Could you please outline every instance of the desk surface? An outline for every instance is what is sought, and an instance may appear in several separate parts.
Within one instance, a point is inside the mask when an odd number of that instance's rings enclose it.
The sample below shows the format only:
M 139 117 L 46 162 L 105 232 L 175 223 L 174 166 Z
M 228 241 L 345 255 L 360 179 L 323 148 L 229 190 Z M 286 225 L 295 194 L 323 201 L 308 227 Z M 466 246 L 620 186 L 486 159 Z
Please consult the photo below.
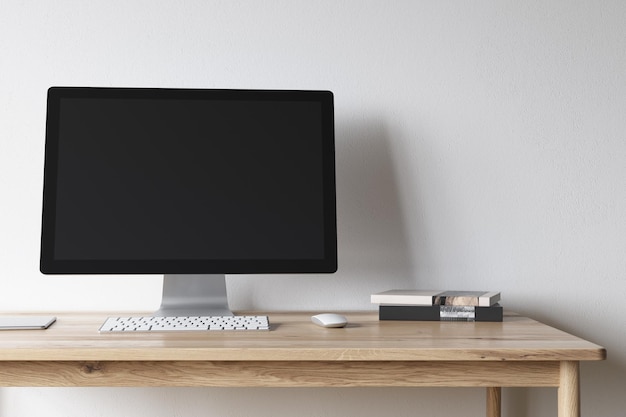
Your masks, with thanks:
M 29 331 L 16 330 L 0 332 L 0 386 L 110 386 L 329 387 L 382 386 L 487 387 L 487 417 L 500 417 L 501 387 L 531 386 L 540 387 L 558 387 L 558 416 L 563 417 L 580 417 L 579 361 L 603 360 L 606 356 L 605 348 L 530 319 L 509 314 L 503 322 L 405 322 L 379 321 L 376 313 L 345 313 L 351 324 L 341 329 L 320 328 L 310 322 L 311 313 L 267 313 L 271 323 L 271 331 L 169 333 L 101 334 L 97 331 L 107 314 L 57 314 L 58 321 L 47 330 Z
M 310 322 L 311 312 L 284 313 L 255 313 L 269 315 L 271 331 L 112 334 L 100 334 L 97 330 L 109 314 L 104 313 L 56 314 L 58 321 L 47 330 L 22 330 L 0 331 L 0 361 L 486 361 L 578 361 L 601 360 L 607 356 L 603 347 L 530 319 L 512 314 L 506 314 L 504 322 L 417 322 L 379 321 L 375 312 L 344 313 L 350 321 L 347 327 L 336 329 L 321 328 Z

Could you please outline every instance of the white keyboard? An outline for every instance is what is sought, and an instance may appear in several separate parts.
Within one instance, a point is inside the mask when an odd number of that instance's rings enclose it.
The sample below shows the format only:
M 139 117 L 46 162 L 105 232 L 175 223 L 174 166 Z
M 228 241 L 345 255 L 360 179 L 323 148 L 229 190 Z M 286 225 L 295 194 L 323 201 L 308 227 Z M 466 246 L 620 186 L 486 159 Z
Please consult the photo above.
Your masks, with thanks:
M 254 330 L 269 330 L 269 320 L 267 316 L 207 316 L 193 317 L 190 316 L 186 317 L 111 317 L 106 320 L 98 331 L 102 333 L 113 332 L 160 332 L 183 331 L 231 331 Z

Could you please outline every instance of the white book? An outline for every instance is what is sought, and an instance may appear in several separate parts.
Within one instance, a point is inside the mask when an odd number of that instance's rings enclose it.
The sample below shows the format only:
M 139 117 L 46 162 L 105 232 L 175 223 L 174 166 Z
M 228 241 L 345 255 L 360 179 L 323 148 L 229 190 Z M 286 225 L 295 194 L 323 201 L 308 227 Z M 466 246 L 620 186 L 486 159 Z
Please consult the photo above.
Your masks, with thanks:
M 488 307 L 500 302 L 501 297 L 499 292 L 471 291 L 453 291 L 431 290 L 390 290 L 370 295 L 372 304 L 389 305 L 447 305 Z

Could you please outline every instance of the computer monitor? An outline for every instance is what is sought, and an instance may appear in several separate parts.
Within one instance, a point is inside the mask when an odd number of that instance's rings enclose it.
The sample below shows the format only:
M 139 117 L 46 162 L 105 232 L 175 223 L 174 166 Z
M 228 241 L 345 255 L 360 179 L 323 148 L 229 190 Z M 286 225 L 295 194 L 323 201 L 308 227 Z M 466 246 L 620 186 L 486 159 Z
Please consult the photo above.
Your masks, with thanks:
M 48 89 L 40 270 L 46 274 L 164 274 L 162 305 L 155 315 L 169 316 L 231 314 L 226 295 L 225 274 L 331 273 L 337 270 L 336 193 L 335 181 L 333 93 L 327 91 L 58 87 Z

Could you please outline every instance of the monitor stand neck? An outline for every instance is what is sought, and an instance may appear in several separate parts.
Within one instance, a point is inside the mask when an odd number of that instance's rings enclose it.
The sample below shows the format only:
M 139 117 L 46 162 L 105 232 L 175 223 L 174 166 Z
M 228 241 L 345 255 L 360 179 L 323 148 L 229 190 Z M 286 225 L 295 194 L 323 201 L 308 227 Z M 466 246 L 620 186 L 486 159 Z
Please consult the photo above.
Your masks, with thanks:
M 154 316 L 190 316 L 233 315 L 228 306 L 225 276 L 220 274 L 165 274 L 163 282 L 163 293 L 161 306 Z

